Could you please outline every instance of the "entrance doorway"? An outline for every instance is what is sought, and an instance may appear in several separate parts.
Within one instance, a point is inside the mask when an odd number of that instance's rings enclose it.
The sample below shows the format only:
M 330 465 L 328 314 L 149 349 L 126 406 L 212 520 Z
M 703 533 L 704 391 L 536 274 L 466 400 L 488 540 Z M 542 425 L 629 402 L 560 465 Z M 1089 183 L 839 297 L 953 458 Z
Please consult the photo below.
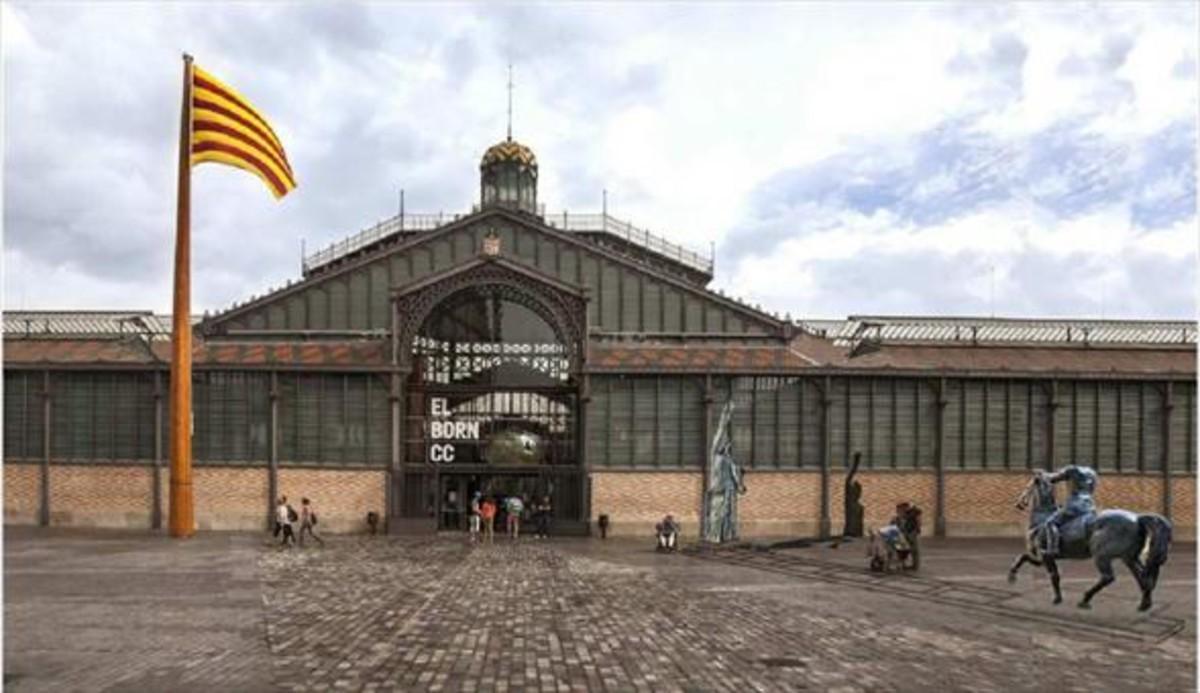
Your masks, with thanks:
M 504 527 L 504 500 L 512 496 L 521 496 L 527 511 L 525 519 L 531 520 L 533 507 L 544 498 L 549 498 L 551 507 L 551 533 L 575 533 L 580 520 L 578 475 L 573 473 L 563 474 L 531 473 L 526 470 L 487 470 L 474 472 L 456 471 L 439 474 L 436 482 L 440 499 L 436 512 L 438 530 L 467 531 L 471 500 L 478 494 L 483 498 L 490 498 L 497 503 L 498 512 L 495 525 L 498 531 Z
M 535 299 L 509 286 L 469 286 L 446 297 L 429 315 L 411 343 L 412 367 L 407 381 L 401 513 L 406 518 L 424 517 L 439 530 L 466 530 L 471 499 L 477 492 L 500 501 L 514 495 L 521 496 L 529 509 L 544 496 L 551 498 L 553 532 L 586 532 L 585 479 L 581 465 L 578 419 L 578 390 L 571 355 L 577 349 L 564 343 L 561 330 L 551 324 Z

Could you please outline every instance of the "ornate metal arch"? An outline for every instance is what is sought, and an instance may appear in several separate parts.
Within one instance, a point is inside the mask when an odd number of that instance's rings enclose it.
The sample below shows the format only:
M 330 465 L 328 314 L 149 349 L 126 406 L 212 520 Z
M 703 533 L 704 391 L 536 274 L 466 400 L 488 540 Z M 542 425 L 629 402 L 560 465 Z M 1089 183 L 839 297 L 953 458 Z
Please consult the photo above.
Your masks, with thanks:
M 565 348 L 572 372 L 579 372 L 585 354 L 584 341 L 586 334 L 586 302 L 582 297 L 558 290 L 548 284 L 499 264 L 490 263 L 451 276 L 398 298 L 395 307 L 397 313 L 396 345 L 399 364 L 402 368 L 411 368 L 414 341 L 425 322 L 438 307 L 461 292 L 471 289 L 483 289 L 497 292 L 502 298 L 521 304 L 546 321 Z

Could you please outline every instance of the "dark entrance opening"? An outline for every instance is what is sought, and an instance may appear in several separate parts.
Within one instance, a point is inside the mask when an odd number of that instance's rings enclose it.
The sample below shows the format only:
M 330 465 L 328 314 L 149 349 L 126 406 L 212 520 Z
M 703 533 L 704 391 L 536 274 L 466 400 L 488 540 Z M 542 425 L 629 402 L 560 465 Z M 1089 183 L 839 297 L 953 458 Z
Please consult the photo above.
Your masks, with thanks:
M 578 392 L 569 356 L 571 350 L 532 298 L 505 284 L 463 288 L 438 304 L 412 342 L 412 366 L 407 389 L 402 514 L 407 518 L 425 517 L 431 526 L 444 530 L 466 530 L 470 498 L 477 492 L 498 498 L 520 494 L 530 509 L 543 496 L 551 497 L 553 533 L 585 533 L 585 480 L 579 457 Z

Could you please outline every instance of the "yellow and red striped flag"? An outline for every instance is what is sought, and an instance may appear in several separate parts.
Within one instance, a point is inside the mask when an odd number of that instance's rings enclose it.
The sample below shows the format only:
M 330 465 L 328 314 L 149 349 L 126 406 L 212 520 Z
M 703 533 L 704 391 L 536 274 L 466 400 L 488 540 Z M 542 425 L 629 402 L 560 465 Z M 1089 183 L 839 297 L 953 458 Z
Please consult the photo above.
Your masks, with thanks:
M 192 72 L 191 110 L 192 114 L 190 152 L 192 165 L 204 162 L 215 162 L 238 167 L 256 175 L 265 182 L 277 200 L 296 187 L 295 179 L 282 144 L 266 119 L 239 93 L 199 67 L 193 65 Z

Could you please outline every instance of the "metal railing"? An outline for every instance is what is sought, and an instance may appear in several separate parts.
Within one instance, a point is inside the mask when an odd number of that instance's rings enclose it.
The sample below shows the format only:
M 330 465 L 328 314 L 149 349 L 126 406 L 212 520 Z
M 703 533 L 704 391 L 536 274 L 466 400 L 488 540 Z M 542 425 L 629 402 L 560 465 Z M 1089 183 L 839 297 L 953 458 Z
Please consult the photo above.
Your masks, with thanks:
M 586 233 L 605 233 L 610 234 L 632 245 L 640 247 L 680 263 L 692 269 L 712 275 L 714 257 L 687 248 L 606 214 L 573 214 L 564 212 L 557 214 L 543 214 L 544 224 L 562 231 Z M 387 237 L 401 233 L 433 230 L 463 218 L 467 214 L 457 213 L 397 215 L 315 252 L 304 256 L 302 263 L 302 272 L 307 273 L 348 255 Z
M 713 267 L 713 257 L 694 251 L 606 214 L 571 214 L 564 212 L 558 215 L 548 215 L 543 218 L 547 225 L 564 231 L 581 232 L 602 232 L 611 234 L 629 243 L 654 252 L 681 263 L 691 268 L 711 275 Z
M 411 214 L 399 215 L 382 221 L 355 234 L 304 257 L 302 270 L 306 272 L 320 267 L 374 243 L 386 237 L 403 232 L 412 232 L 432 230 L 459 219 L 465 215 L 457 214 L 435 213 L 437 214 Z

